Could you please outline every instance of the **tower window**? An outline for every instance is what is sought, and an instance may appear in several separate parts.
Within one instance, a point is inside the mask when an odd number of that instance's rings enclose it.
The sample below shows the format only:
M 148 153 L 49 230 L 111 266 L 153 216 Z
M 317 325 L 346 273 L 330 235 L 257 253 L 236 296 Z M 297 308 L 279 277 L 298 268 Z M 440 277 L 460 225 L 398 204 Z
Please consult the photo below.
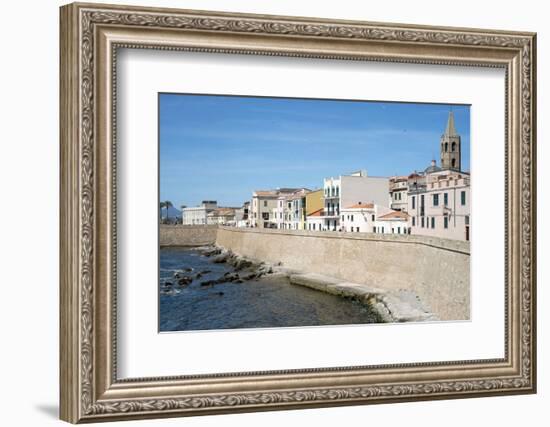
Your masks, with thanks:
M 455 168 L 456 166 L 456 159 L 452 159 L 451 164 L 452 164 L 452 168 Z
M 445 152 L 448 152 L 448 144 L 446 141 L 445 146 Z
M 453 142 L 451 147 L 451 151 L 454 152 L 456 151 L 456 142 Z

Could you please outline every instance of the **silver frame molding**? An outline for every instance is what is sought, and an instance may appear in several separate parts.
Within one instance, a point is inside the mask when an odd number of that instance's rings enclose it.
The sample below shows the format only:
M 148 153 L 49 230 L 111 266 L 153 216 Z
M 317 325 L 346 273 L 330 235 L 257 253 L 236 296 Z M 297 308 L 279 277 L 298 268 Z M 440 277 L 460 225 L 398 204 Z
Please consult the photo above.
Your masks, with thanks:
M 346 405 L 528 393 L 536 392 L 536 176 L 535 103 L 536 35 L 532 33 L 316 19 L 77 3 L 61 7 L 60 72 L 61 199 L 60 206 L 60 418 L 71 423 Z M 505 269 L 506 321 L 503 359 L 374 366 L 363 366 L 155 378 L 117 379 L 116 354 L 116 60 L 118 48 L 181 50 L 235 54 L 291 56 L 330 59 L 496 67 L 506 69 L 506 87 L 502 89 L 506 102 L 506 156 Z

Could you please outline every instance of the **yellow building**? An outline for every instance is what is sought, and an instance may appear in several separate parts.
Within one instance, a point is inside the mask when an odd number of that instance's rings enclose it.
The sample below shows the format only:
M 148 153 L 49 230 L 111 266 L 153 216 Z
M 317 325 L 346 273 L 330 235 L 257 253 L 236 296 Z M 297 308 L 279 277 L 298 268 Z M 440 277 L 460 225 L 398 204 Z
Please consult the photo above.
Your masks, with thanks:
M 319 210 L 324 208 L 323 189 L 308 192 L 305 196 L 305 209 L 303 212 L 303 216 L 301 219 L 301 228 L 302 230 L 306 229 L 306 220 L 307 216 Z

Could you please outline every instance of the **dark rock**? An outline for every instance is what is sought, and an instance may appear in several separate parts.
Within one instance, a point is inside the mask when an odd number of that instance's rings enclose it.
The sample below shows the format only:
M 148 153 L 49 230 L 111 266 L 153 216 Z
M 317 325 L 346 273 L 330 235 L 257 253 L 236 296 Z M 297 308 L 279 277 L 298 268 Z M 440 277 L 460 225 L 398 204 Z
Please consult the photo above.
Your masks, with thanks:
M 186 267 L 182 269 L 184 270 L 182 271 L 191 272 L 195 270 L 191 267 Z
M 235 261 L 234 266 L 236 271 L 238 271 L 249 268 L 253 266 L 253 263 L 250 261 L 243 258 L 239 258 Z
M 222 253 L 222 250 L 223 249 L 214 247 L 212 248 L 201 251 L 204 256 L 210 257 L 216 255 L 218 255 Z
M 208 280 L 200 283 L 200 287 L 212 287 L 217 282 L 214 280 Z
M 222 253 L 220 254 L 215 256 L 212 260 L 213 263 L 226 263 L 229 258 L 230 254 L 228 253 Z
M 227 281 L 234 281 L 239 279 L 239 275 L 237 273 L 233 272 L 229 273 L 227 273 L 224 275 L 224 279 Z
M 199 279 L 203 276 L 202 275 L 200 272 L 195 275 L 195 279 Z
M 166 282 L 162 285 L 165 287 L 169 287 L 173 286 L 173 283 L 171 282 Z
M 256 272 L 247 272 L 249 273 L 242 274 L 240 275 L 240 279 L 242 279 L 244 281 L 251 280 L 255 278 L 256 278 Z
M 174 273 L 173 277 L 176 279 L 178 279 L 182 276 L 177 272 L 175 273 Z
M 244 280 L 242 279 L 238 279 L 233 282 L 235 283 L 244 283 Z
M 178 280 L 178 284 L 181 286 L 187 286 L 193 282 L 193 278 L 188 276 L 184 276 Z

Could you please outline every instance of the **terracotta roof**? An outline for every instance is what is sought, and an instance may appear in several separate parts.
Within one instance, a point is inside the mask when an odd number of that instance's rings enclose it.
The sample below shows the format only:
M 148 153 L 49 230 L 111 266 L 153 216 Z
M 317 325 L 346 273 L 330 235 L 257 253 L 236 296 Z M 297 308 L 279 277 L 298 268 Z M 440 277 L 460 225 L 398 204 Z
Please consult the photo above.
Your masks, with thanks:
M 378 219 L 408 219 L 408 214 L 404 212 L 400 211 L 394 211 L 389 213 L 378 217 Z
M 307 215 L 308 217 L 315 216 L 323 216 L 323 211 L 324 209 L 322 208 L 318 210 L 311 213 L 312 214 Z
M 372 209 L 374 208 L 374 204 L 372 203 L 368 203 L 364 204 L 357 204 L 346 207 L 345 209 Z

